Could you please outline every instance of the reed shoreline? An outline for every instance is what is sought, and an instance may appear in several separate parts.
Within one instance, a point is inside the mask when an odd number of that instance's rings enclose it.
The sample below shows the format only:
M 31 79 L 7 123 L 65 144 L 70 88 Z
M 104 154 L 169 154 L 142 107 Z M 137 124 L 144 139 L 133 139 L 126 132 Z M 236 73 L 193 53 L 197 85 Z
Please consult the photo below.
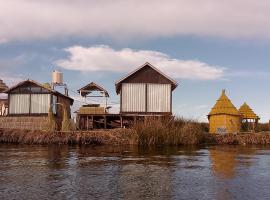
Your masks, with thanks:
M 161 145 L 222 145 L 226 144 L 229 145 L 266 145 L 270 144 L 270 132 L 248 133 L 242 133 L 235 135 L 231 134 L 225 135 L 211 135 L 207 133 L 203 133 L 194 141 L 187 137 L 184 141 L 173 144 L 153 144 L 149 143 L 149 144 L 140 142 L 140 134 L 136 133 L 135 129 L 120 129 L 102 130 L 80 131 L 57 132 L 39 131 L 24 130 L 12 129 L 0 129 L 0 143 L 30 144 L 41 144 L 39 145 L 48 144 L 71 145 L 138 145 L 142 146 Z

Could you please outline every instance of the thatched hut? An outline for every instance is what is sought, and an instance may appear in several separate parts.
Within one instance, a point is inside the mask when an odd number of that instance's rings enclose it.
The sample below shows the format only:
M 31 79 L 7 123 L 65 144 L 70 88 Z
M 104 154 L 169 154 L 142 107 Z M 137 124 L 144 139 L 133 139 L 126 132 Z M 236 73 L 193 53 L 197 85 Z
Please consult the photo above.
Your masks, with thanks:
M 242 129 L 245 131 L 254 131 L 257 124 L 260 118 L 258 117 L 246 102 L 239 108 L 239 111 L 241 115 L 242 121 Z
M 6 97 L 7 96 L 2 95 L 1 93 L 3 93 L 6 89 L 7 91 L 8 87 L 3 81 L 3 80 L 0 79 L 0 112 L 0 116 L 4 116 L 7 115 L 8 109 L 8 101 Z
M 212 109 L 208 116 L 210 129 L 209 132 L 212 133 L 216 134 L 236 133 L 240 132 L 240 127 L 241 115 L 237 109 L 232 103 L 230 99 L 226 96 L 225 91 L 224 89 L 219 99 L 217 101 L 215 105 Z
M 0 79 L 0 93 L 1 93 L 8 89 L 8 86 L 3 82 L 4 81 Z

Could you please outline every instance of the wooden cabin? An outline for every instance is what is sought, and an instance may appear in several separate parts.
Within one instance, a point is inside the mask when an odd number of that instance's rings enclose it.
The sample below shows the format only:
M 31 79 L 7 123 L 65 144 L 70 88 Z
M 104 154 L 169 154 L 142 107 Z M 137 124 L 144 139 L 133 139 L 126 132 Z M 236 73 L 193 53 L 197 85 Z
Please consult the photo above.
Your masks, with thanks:
M 232 103 L 230 99 L 226 96 L 225 91 L 226 90 L 223 90 L 221 95 L 212 109 L 208 116 L 210 129 L 209 132 L 215 134 L 240 133 L 241 119 L 241 115 L 239 111 L 237 109 Z
M 165 74 L 149 63 L 148 62 L 143 65 L 137 69 L 121 79 L 115 83 L 116 91 L 117 94 L 120 94 L 120 114 L 125 115 L 141 115 L 145 116 L 150 115 L 172 115 L 172 92 L 178 85 L 176 81 L 169 77 Z
M 61 127 L 61 123 L 63 118 L 63 108 L 66 107 L 69 117 L 71 112 L 70 107 L 73 103 L 73 99 L 57 91 L 53 90 L 47 85 L 43 85 L 39 83 L 32 80 L 27 80 L 21 82 L 5 91 L 6 94 L 8 94 L 8 115 L 3 119 L 13 124 L 9 127 L 15 128 L 34 129 L 46 129 L 47 117 L 50 106 L 52 106 L 53 113 L 55 114 L 57 123 L 59 128 Z M 5 125 L 8 126 L 8 123 Z
M 242 123 L 242 130 L 245 131 L 255 131 L 255 129 L 257 125 L 260 118 L 257 116 L 247 103 L 244 103 L 239 109 L 240 115 L 241 113 Z

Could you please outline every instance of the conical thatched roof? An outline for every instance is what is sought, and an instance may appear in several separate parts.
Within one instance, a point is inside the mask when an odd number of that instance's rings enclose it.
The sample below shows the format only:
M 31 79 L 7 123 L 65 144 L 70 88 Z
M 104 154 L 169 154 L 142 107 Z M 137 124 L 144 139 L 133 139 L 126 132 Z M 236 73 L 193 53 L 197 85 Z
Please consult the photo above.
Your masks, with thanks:
M 220 98 L 219 98 L 209 114 L 209 116 L 214 115 L 222 114 L 233 115 L 239 116 L 241 115 L 237 109 L 232 103 L 230 99 L 226 96 L 225 91 L 226 90 L 223 90 L 221 95 Z
M 7 85 L 3 82 L 4 81 L 0 79 L 0 93 L 8 89 Z
M 240 107 L 239 111 L 241 114 L 243 119 L 257 119 L 259 118 L 250 107 L 247 103 L 245 103 Z

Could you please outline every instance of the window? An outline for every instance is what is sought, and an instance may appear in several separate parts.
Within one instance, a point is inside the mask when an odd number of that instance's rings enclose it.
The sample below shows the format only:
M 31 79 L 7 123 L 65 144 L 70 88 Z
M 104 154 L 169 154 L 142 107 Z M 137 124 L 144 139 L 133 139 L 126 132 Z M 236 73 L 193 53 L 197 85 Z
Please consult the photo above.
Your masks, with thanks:
M 52 96 L 52 108 L 53 114 L 56 114 L 57 112 L 57 96 L 53 95 Z

